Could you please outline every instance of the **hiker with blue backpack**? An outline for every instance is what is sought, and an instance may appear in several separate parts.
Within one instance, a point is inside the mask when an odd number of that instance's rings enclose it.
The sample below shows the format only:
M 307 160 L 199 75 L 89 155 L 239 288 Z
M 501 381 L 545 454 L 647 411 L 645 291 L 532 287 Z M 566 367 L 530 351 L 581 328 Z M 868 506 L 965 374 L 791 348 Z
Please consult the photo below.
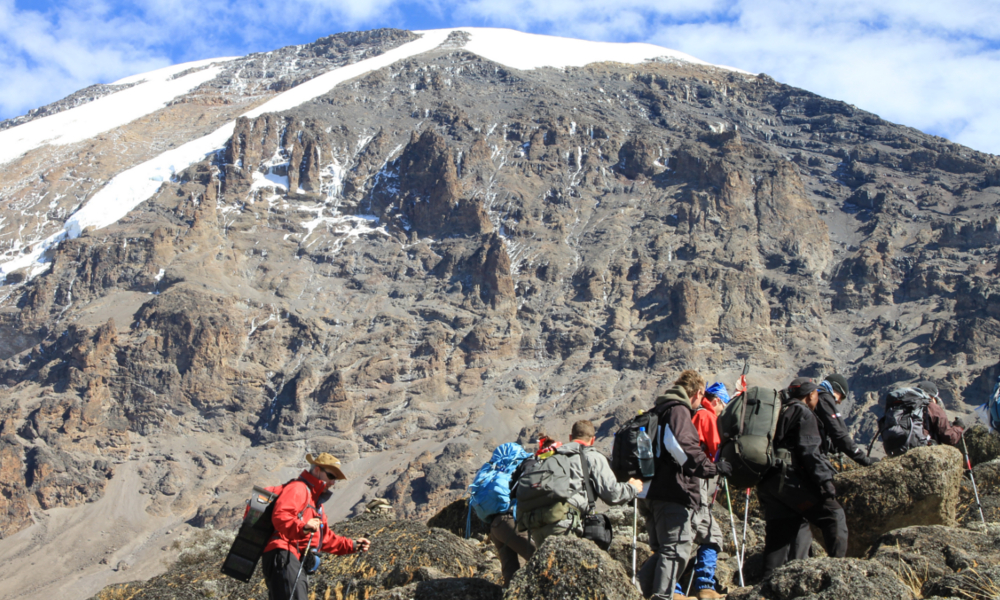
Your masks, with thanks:
M 514 475 L 532 455 L 525 451 L 519 444 L 511 442 L 497 447 L 490 460 L 477 473 L 470 487 L 470 507 L 482 521 L 490 525 L 489 538 L 494 545 L 500 562 L 505 588 L 520 567 L 520 557 L 527 561 L 534 553 L 535 547 L 528 535 L 517 531 L 514 516 L 516 501 L 512 496 L 512 488 L 514 484 Z

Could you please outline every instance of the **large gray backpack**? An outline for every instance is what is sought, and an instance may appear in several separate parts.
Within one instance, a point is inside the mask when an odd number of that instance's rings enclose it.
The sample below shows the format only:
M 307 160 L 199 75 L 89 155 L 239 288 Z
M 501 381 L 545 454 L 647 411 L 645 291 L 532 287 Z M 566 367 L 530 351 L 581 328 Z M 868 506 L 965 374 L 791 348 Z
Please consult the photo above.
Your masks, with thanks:
M 924 431 L 924 415 L 931 398 L 924 391 L 917 388 L 900 388 L 887 393 L 884 416 L 879 420 L 880 432 L 886 454 L 890 457 L 898 456 L 913 448 L 932 445 L 934 441 Z
M 718 424 L 721 439 L 720 456 L 732 465 L 732 474 L 728 479 L 735 488 L 743 489 L 755 486 L 776 463 L 774 443 L 774 438 L 782 405 L 782 394 L 772 389 L 752 387 L 733 398 L 719 417 Z
M 587 461 L 582 457 L 583 447 L 577 444 L 579 450 L 572 453 L 557 452 L 545 458 L 526 459 L 522 473 L 515 485 L 517 504 L 516 516 L 519 530 L 529 530 L 563 520 L 571 509 L 569 499 L 582 493 L 590 497 L 589 475 Z M 571 468 L 573 463 L 581 464 L 582 478 L 579 470 L 575 476 Z

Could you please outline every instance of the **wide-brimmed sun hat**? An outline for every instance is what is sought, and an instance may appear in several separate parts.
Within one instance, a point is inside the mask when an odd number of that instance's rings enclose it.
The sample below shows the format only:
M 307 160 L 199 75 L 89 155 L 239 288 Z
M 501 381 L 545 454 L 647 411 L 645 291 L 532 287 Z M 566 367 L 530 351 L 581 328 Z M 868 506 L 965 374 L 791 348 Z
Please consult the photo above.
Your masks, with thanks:
M 324 452 L 315 457 L 311 454 L 306 455 L 307 462 L 311 465 L 318 466 L 329 473 L 333 473 L 334 478 L 340 480 L 346 480 L 347 478 L 340 468 L 341 463 L 339 459 L 329 454 Z

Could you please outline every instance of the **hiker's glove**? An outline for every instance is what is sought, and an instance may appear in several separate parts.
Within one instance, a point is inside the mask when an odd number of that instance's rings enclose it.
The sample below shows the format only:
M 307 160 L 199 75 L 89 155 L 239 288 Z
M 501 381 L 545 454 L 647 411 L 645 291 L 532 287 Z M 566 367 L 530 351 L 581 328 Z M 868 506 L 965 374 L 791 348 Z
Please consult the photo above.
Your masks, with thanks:
M 878 459 L 874 459 L 863 454 L 854 460 L 859 464 L 866 467 L 870 466 L 879 460 Z
M 723 459 L 719 459 L 715 464 L 717 472 L 720 476 L 725 477 L 730 477 L 733 471 L 730 463 Z
M 823 499 L 831 499 L 835 498 L 836 494 L 836 490 L 831 480 L 829 480 L 824 482 L 821 486 L 821 495 Z

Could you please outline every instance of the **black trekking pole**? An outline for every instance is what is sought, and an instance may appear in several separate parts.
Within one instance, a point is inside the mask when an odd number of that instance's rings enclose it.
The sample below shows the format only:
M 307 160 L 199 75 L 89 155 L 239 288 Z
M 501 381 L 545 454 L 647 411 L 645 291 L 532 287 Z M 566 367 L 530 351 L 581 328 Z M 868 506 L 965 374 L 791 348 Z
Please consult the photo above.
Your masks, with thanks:
M 975 481 L 970 459 L 969 456 L 966 443 L 964 439 L 964 430 L 962 431 L 961 438 L 967 466 L 972 484 L 977 505 L 982 522 L 985 528 L 986 523 L 979 496 L 977 486 Z
M 302 559 L 300 562 L 300 566 L 296 577 L 291 588 L 291 598 L 294 598 L 296 594 L 296 589 L 297 583 L 300 578 L 302 574 L 305 562 L 307 560 L 311 547 L 312 535 L 310 535 L 305 553 L 302 555 Z

